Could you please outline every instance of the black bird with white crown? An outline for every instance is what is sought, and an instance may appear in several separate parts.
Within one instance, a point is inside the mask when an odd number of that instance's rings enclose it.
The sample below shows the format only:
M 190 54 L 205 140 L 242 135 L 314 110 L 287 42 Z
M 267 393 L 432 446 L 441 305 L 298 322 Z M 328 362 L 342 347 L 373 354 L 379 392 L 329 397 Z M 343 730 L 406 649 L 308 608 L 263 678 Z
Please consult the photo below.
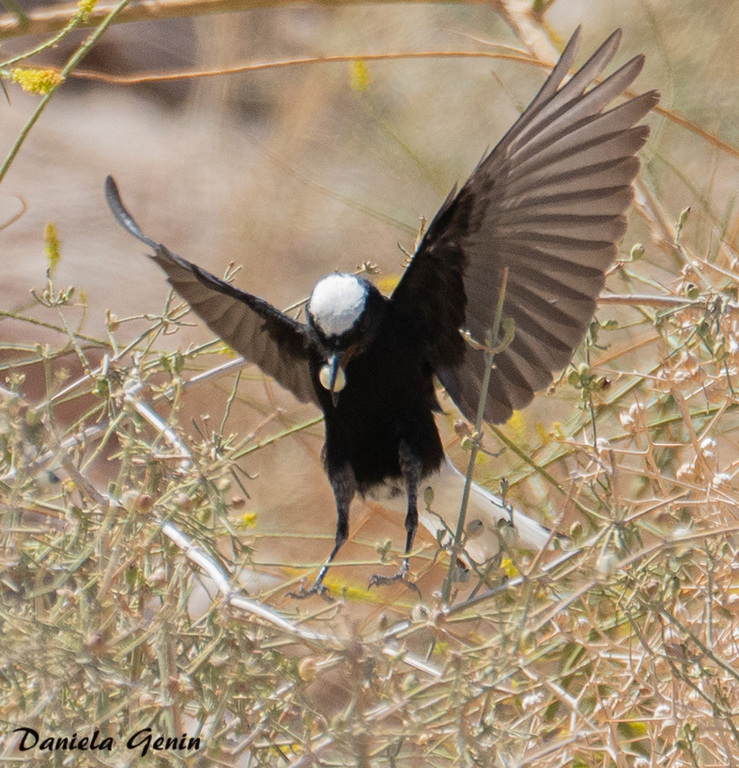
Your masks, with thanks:
M 406 533 L 404 566 L 396 578 L 407 578 L 408 560 L 419 520 L 419 497 L 428 486 L 434 488 L 433 512 L 421 504 L 420 521 L 433 532 L 454 530 L 465 480 L 444 454 L 433 413 L 441 411 L 435 388 L 435 376 L 467 419 L 474 420 L 485 366 L 483 351 L 463 339 L 462 329 L 481 342 L 493 324 L 503 271 L 509 270 L 502 314 L 516 322 L 512 343 L 495 357 L 484 413 L 486 420 L 498 424 L 528 403 L 568 362 L 592 318 L 605 273 L 617 254 L 616 242 L 626 233 L 625 212 L 633 198 L 632 183 L 640 166 L 636 155 L 649 136 L 649 127 L 637 124 L 659 100 L 658 92 L 650 91 L 605 111 L 606 106 L 625 91 L 641 71 L 645 57 L 636 56 L 603 81 L 590 87 L 616 53 L 622 33 L 617 29 L 566 83 L 581 32 L 578 28 L 539 93 L 495 148 L 481 161 L 459 192 L 455 186 L 428 228 L 391 298 L 384 297 L 367 278 L 336 273 L 319 280 L 308 301 L 306 324 L 291 318 L 260 298 L 239 290 L 146 237 L 122 204 L 113 178 L 106 179 L 106 198 L 119 224 L 154 250 L 153 259 L 166 272 L 169 282 L 216 335 L 303 401 L 313 401 L 325 415 L 325 466 L 335 497 L 338 517 L 335 545 L 308 594 L 324 591 L 324 574 L 349 534 L 349 507 L 356 494 L 404 509 Z M 499 552 L 498 522 L 510 515 L 498 498 L 474 484 L 470 499 L 465 557 L 477 563 Z M 522 545 L 544 547 L 550 532 L 518 512 L 513 519 Z

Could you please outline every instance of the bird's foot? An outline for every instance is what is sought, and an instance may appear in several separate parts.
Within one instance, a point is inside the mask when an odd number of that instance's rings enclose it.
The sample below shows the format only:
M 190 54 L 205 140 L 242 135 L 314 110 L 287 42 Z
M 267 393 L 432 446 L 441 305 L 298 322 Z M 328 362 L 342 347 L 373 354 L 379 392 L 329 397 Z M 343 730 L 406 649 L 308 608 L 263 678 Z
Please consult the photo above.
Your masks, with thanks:
M 384 586 L 399 582 L 403 583 L 407 588 L 417 593 L 420 599 L 422 593 L 414 582 L 410 580 L 408 564 L 406 560 L 400 570 L 393 576 L 389 577 L 376 574 L 371 577 L 368 587 L 370 589 L 375 586 Z
M 305 599 L 314 595 L 318 595 L 329 602 L 333 602 L 334 599 L 330 596 L 328 589 L 323 583 L 322 580 L 316 580 L 311 587 L 306 589 L 305 584 L 301 583 L 299 590 L 288 593 L 288 597 L 300 600 Z

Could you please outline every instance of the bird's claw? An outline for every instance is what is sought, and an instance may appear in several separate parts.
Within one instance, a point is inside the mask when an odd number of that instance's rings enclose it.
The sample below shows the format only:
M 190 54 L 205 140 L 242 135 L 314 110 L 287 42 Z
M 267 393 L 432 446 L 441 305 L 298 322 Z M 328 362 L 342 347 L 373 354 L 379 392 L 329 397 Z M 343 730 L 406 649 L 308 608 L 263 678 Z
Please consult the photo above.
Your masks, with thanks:
M 376 574 L 372 576 L 368 585 L 368 590 L 375 586 L 384 586 L 399 582 L 403 583 L 410 590 L 415 591 L 420 598 L 422 593 L 414 582 L 410 580 L 407 564 L 404 564 L 400 571 L 393 576 L 389 577 Z
M 316 581 L 310 588 L 306 589 L 305 584 L 301 583 L 299 590 L 288 593 L 288 597 L 300 600 L 305 599 L 314 595 L 318 595 L 330 602 L 333 602 L 333 598 L 329 594 L 328 588 L 321 582 Z

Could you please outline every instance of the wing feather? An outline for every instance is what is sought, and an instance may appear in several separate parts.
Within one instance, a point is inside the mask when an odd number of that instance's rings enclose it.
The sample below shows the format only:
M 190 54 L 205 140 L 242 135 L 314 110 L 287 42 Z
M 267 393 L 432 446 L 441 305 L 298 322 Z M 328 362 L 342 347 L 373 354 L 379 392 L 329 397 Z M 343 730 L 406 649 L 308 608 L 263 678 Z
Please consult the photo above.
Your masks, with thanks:
M 311 373 L 311 362 L 317 355 L 306 326 L 294 320 L 260 298 L 238 289 L 170 251 L 145 235 L 123 205 L 114 180 L 109 176 L 106 180 L 106 197 L 116 219 L 128 232 L 153 249 L 154 253 L 151 257 L 165 272 L 169 283 L 211 330 L 248 361 L 252 362 L 290 391 L 301 401 L 319 403 Z
M 393 304 L 420 328 L 428 360 L 451 397 L 469 419 L 476 413 L 484 367 L 484 355 L 463 342 L 458 329 L 465 328 L 480 341 L 493 323 L 502 272 L 507 266 L 509 273 L 503 314 L 514 319 L 517 329 L 510 347 L 496 356 L 484 414 L 489 421 L 502 422 L 551 382 L 553 373 L 566 365 L 590 322 L 608 269 L 617 254 L 616 244 L 626 231 L 625 213 L 633 198 L 632 184 L 640 166 L 636 154 L 648 138 L 649 127 L 637 124 L 659 100 L 654 90 L 604 111 L 629 86 L 642 70 L 645 57 L 637 55 L 597 85 L 591 86 L 615 55 L 622 34 L 617 29 L 566 83 L 562 84 L 572 65 L 579 36 L 578 28 L 537 96 L 490 154 L 482 160 L 463 187 L 451 193 L 429 227 L 413 259 L 392 297 Z

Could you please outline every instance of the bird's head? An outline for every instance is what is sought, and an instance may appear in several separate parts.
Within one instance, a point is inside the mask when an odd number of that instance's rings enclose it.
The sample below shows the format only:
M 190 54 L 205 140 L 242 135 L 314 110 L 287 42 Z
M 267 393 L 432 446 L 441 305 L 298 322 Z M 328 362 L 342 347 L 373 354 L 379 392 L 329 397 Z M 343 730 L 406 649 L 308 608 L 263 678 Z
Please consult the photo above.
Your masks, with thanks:
M 366 279 L 351 274 L 337 273 L 323 278 L 315 285 L 307 306 L 308 321 L 315 334 L 326 361 L 320 371 L 320 384 L 331 393 L 334 406 L 338 404 L 339 394 L 346 385 L 346 368 L 351 358 L 362 353 L 371 340 L 381 313 L 382 297 L 375 287 Z

